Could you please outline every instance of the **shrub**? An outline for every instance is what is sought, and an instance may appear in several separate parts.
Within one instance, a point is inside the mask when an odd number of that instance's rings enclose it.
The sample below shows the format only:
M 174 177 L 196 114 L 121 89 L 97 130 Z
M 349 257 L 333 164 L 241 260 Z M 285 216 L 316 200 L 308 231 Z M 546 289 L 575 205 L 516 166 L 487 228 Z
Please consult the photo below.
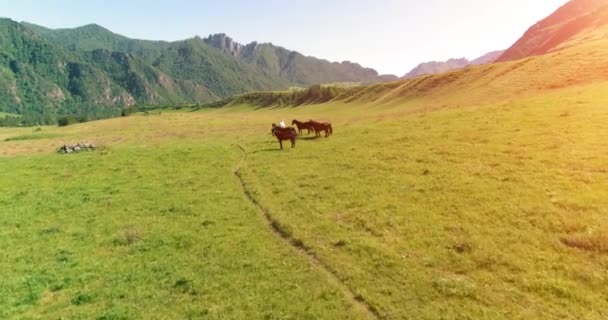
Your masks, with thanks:
M 127 107 L 122 109 L 121 114 L 122 117 L 126 117 L 129 116 L 134 113 L 138 112 L 139 108 L 139 107 L 135 105 L 133 106 Z
M 71 115 L 67 115 L 67 116 L 60 117 L 58 120 L 58 126 L 61 127 L 62 127 L 78 123 L 78 121 L 75 116 Z

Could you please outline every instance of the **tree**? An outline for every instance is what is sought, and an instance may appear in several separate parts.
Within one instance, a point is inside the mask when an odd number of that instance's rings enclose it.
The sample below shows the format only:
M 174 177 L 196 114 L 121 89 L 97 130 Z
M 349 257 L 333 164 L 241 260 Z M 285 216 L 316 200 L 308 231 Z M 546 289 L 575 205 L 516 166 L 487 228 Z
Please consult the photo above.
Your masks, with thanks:
M 78 121 L 75 116 L 71 115 L 66 115 L 68 116 L 63 116 L 58 119 L 58 126 L 61 127 L 62 127 L 77 123 Z

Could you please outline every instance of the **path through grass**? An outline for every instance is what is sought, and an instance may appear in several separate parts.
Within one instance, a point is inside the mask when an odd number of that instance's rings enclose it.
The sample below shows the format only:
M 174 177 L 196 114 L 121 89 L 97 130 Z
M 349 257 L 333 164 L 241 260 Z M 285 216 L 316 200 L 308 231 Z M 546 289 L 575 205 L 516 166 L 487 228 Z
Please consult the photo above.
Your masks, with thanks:
M 366 313 L 355 308 L 339 288 L 329 282 L 325 274 L 268 232 L 231 178 L 233 167 L 241 155 L 228 142 L 203 144 L 177 143 L 157 149 L 131 147 L 114 149 L 108 153 L 93 153 L 63 156 L 53 154 L 0 159 L 2 193 L 0 197 L 0 238 L 3 258 L 0 262 L 0 318 L 139 319 L 277 319 L 356 318 L 367 319 Z

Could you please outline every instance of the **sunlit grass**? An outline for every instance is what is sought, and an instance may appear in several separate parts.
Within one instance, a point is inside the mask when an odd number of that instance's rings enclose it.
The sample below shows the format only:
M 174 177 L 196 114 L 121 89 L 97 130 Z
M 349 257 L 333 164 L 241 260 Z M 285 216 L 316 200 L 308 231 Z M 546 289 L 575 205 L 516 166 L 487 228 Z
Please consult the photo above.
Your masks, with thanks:
M 44 155 L 0 159 L 1 187 L 0 241 L 4 249 L 0 267 L 0 318 L 139 319 L 172 318 L 248 319 L 279 318 L 309 319 L 318 318 L 363 318 L 346 298 L 303 258 L 271 234 L 241 193 L 232 176 L 233 167 L 241 155 L 229 140 L 200 144 L 176 140 L 161 147 L 138 147 L 125 145 L 103 152 L 67 155 L 53 154 L 53 150 Z
M 375 120 L 336 127 L 337 134 L 329 140 L 311 142 L 311 146 L 288 153 L 258 152 L 270 144 L 262 139 L 249 146 L 250 156 L 245 177 L 259 202 L 265 204 L 283 226 L 340 272 L 345 280 L 390 318 L 440 318 L 527 319 L 532 318 L 573 319 L 598 319 L 606 317 L 606 274 L 602 271 L 608 259 L 605 255 L 608 205 L 608 148 L 603 141 L 608 139 L 605 86 L 578 93 L 570 91 L 502 105 L 452 110 Z
M 45 127 L 37 134 L 30 128 L 0 129 L 0 208 L 0 242 L 5 250 L 0 265 L 0 317 L 13 318 L 269 318 L 363 318 L 348 298 L 325 275 L 271 232 L 240 191 L 232 171 L 241 156 L 238 145 L 247 150 L 247 159 L 240 172 L 250 193 L 282 228 L 338 275 L 344 284 L 388 319 L 438 319 L 601 319 L 607 317 L 606 245 L 608 196 L 608 85 L 593 85 L 548 90 L 541 95 L 528 94 L 495 102 L 493 97 L 476 104 L 442 106 L 419 100 L 401 100 L 384 103 L 340 102 L 305 107 L 255 110 L 245 106 L 133 116 L 57 128 Z M 278 151 L 278 143 L 269 135 L 270 123 L 291 119 L 332 121 L 336 132 L 330 139 L 301 137 L 295 150 Z M 58 145 L 82 141 L 104 145 L 104 152 L 69 155 L 54 154 Z M 3 141 L 11 137 L 45 134 L 47 138 Z

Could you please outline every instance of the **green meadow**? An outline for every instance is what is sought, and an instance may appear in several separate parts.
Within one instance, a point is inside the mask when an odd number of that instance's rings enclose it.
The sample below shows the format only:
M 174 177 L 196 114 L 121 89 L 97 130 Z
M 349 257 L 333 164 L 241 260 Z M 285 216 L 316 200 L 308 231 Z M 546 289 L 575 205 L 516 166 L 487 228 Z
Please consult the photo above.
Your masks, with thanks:
M 293 319 L 339 318 L 344 314 L 364 320 L 366 314 L 342 295 L 341 287 L 332 284 L 303 256 L 269 232 L 251 204 L 246 201 L 234 178 L 233 169 L 241 155 L 229 140 L 210 141 L 206 139 L 186 141 L 176 140 L 169 143 L 148 147 L 135 144 L 116 145 L 100 151 L 63 157 L 51 153 L 0 159 L 2 193 L 0 197 L 2 230 L 0 234 L 3 250 L 0 265 L 3 275 L 0 281 L 0 318 L 39 319 L 224 319 L 228 318 Z
M 164 111 L 61 127 L 44 127 L 34 134 L 31 128 L 0 128 L 0 247 L 0 319 L 600 319 L 608 318 L 608 168 L 608 84 L 598 83 L 469 104 L 430 108 L 434 100 L 404 100 L 387 103 L 337 101 L 315 106 L 259 108 L 247 105 L 232 105 L 218 109 Z M 299 137 L 296 149 L 278 150 L 278 143 L 270 134 L 270 123 L 292 119 L 333 121 L 335 134 L 329 138 Z M 102 146 L 97 152 L 63 155 L 54 152 L 61 144 L 92 141 Z

